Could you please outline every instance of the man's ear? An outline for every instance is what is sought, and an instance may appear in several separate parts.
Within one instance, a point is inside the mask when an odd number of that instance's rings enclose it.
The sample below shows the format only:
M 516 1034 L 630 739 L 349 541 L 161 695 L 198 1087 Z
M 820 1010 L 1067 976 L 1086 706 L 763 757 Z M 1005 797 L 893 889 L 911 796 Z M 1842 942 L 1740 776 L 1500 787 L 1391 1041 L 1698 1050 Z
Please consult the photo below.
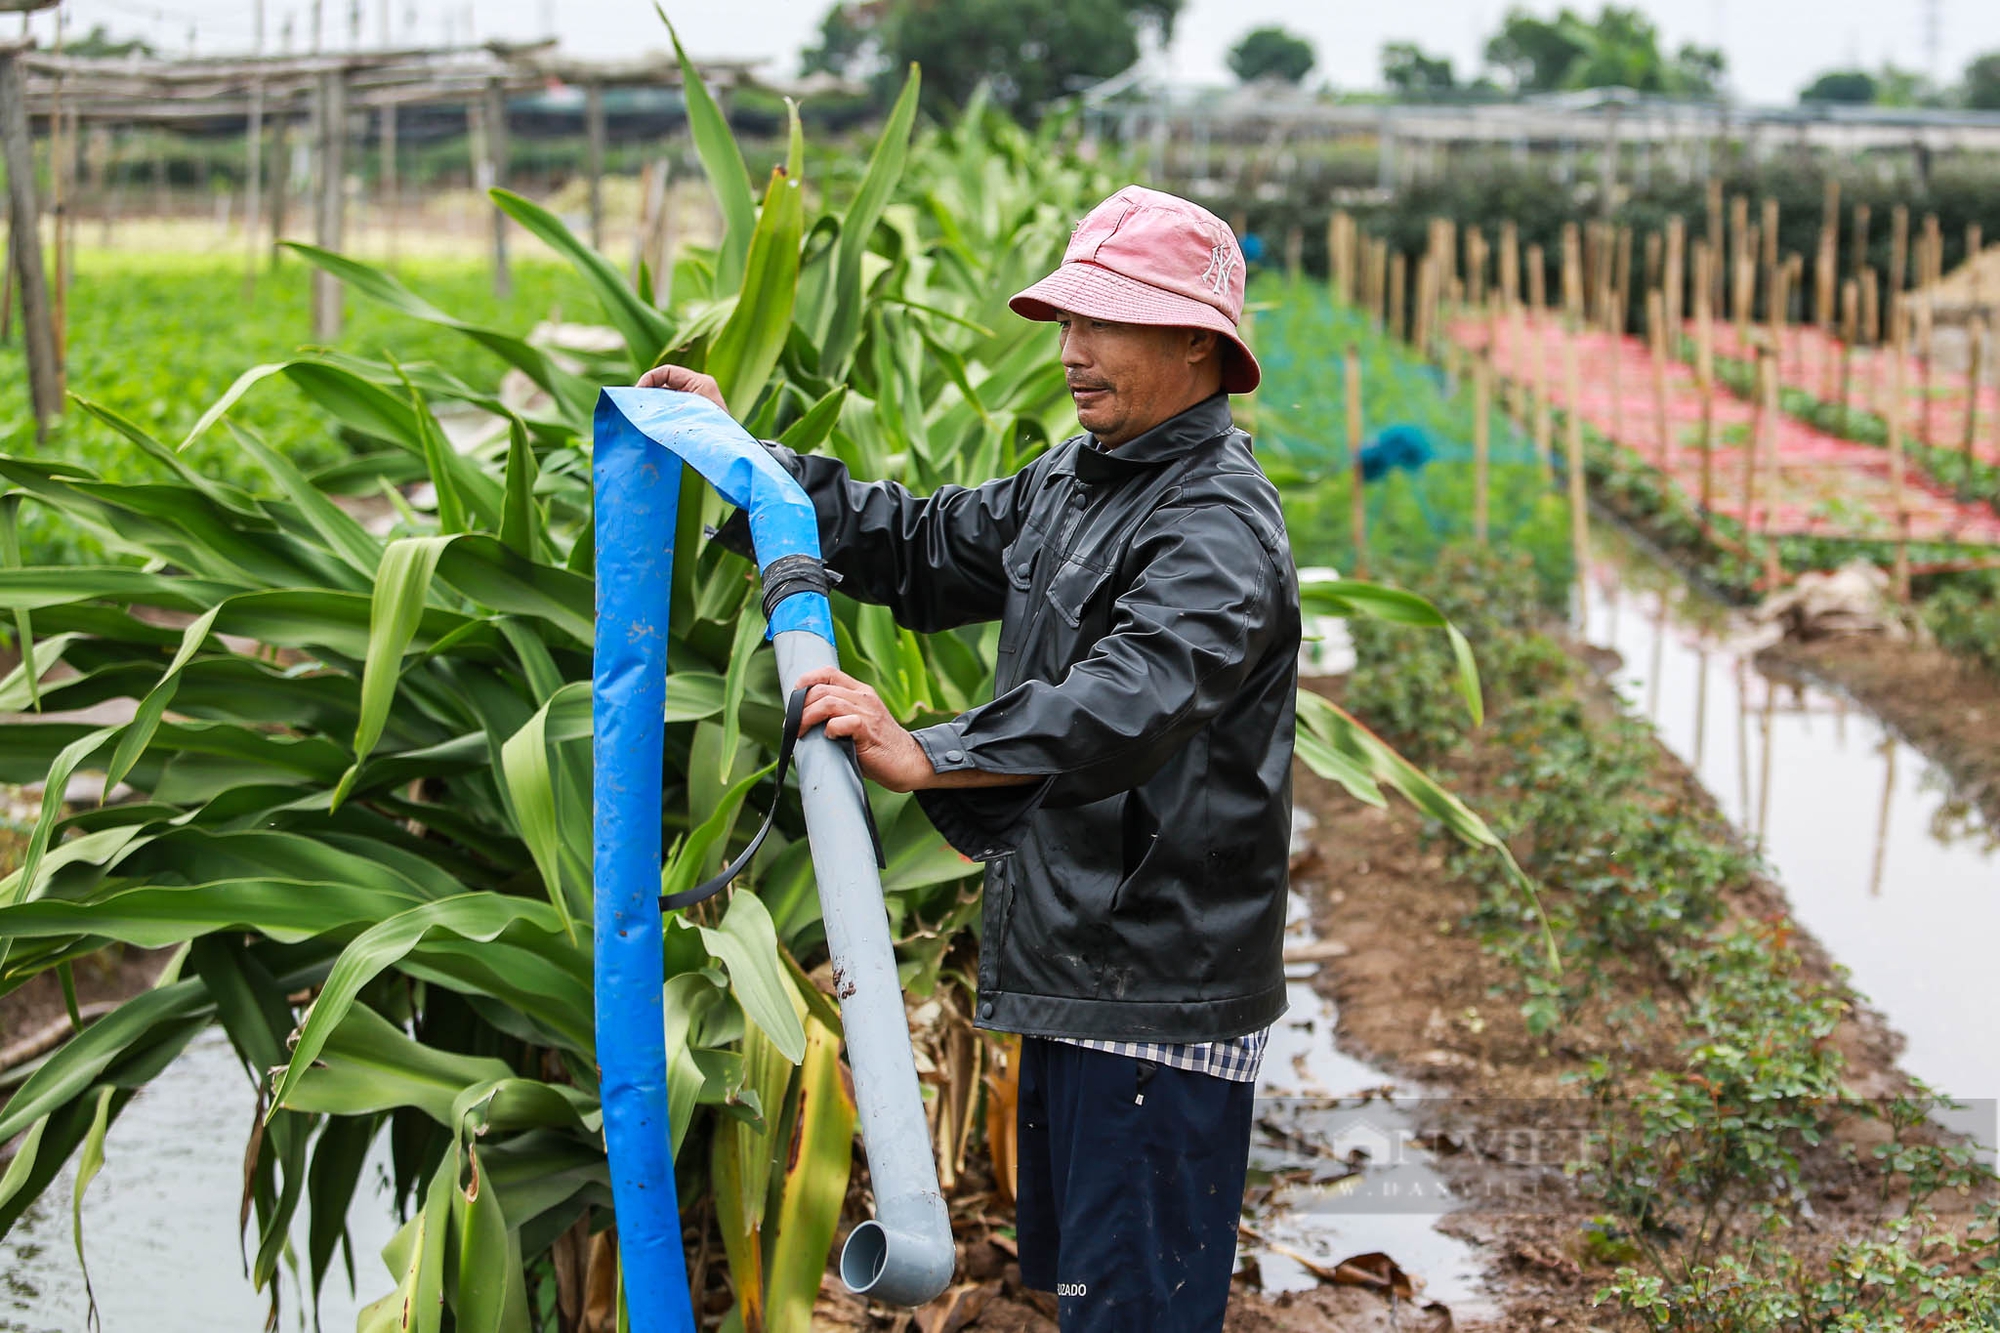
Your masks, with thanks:
M 1218 354 L 1218 335 L 1211 329 L 1189 329 L 1186 350 L 1186 360 L 1191 365 L 1214 359 Z

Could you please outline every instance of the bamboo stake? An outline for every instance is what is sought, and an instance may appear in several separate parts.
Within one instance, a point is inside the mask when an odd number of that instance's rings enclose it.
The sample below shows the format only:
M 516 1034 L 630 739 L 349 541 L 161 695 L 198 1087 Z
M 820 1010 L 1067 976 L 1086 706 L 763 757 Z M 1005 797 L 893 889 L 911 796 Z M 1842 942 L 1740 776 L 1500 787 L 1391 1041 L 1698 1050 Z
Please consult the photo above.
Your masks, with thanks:
M 1854 208 L 1851 263 L 1854 278 L 1858 281 L 1870 262 L 1869 255 L 1871 211 L 1867 204 L 1859 204 Z
M 1762 242 L 1759 267 L 1767 305 L 1770 304 L 1779 264 L 1779 204 L 1776 198 L 1768 197 L 1762 201 L 1761 222 L 1757 233 Z
M 1398 341 L 1405 341 L 1405 313 L 1406 257 L 1399 248 L 1390 258 L 1388 268 L 1388 311 L 1389 331 L 1392 338 Z
M 1743 335 L 1748 313 L 1740 305 L 1740 273 L 1749 256 L 1748 235 L 1748 201 L 1744 196 L 1736 195 L 1729 199 L 1730 247 L 1727 268 L 1728 279 L 1731 285 L 1731 302 L 1729 315 L 1738 328 L 1739 338 Z
M 1752 226 L 1743 240 L 1734 275 L 1734 312 L 1739 356 L 1747 343 L 1754 315 L 1757 275 L 1755 255 L 1757 250 L 1757 230 Z
M 1532 244 L 1526 248 L 1526 273 L 1527 303 L 1538 317 L 1546 308 L 1546 275 L 1544 251 L 1539 244 Z
M 1859 323 L 1859 285 L 1856 279 L 1850 278 L 1843 281 L 1841 292 L 1841 332 L 1839 356 L 1839 435 L 1848 436 L 1850 405 L 1852 396 L 1853 354 Z
M 1969 462 L 1974 458 L 1978 419 L 1978 403 L 1985 358 L 1987 326 L 1983 309 L 1979 260 L 1983 238 L 1981 224 L 1974 222 L 1966 226 L 1966 252 L 1970 286 L 1968 332 L 1969 352 L 1963 448 Z
M 1753 441 L 1753 451 L 1761 451 L 1764 456 L 1761 466 L 1769 468 L 1769 483 L 1762 530 L 1765 541 L 1765 582 L 1767 593 L 1777 591 L 1781 582 L 1778 541 L 1771 531 L 1782 475 L 1781 459 L 1778 448 L 1778 435 L 1780 424 L 1779 369 L 1775 355 L 1766 363 L 1760 414 L 1764 437 L 1762 441 Z
M 1967 395 L 1963 441 L 1963 451 L 1968 461 L 1975 459 L 1979 409 L 1979 398 L 1988 337 L 1988 326 L 1984 314 L 1976 312 L 1972 317 L 1969 330 L 1970 363 L 1968 369 Z
M 1374 299 L 1370 312 L 1374 327 L 1379 330 L 1386 328 L 1388 295 L 1388 244 L 1386 240 L 1378 240 L 1373 243 L 1370 265 L 1372 290 Z
M 1723 191 L 1721 180 L 1710 178 L 1706 193 L 1706 212 L 1707 240 L 1710 256 L 1710 287 L 1709 298 L 1712 317 L 1722 310 L 1725 295 L 1723 285 L 1728 267 L 1725 248 Z
M 1329 219 L 1327 244 L 1331 293 L 1335 300 L 1344 304 L 1351 304 L 1353 275 L 1350 258 L 1346 251 L 1347 233 L 1352 224 L 1352 217 L 1344 210 L 1335 210 Z
M 1889 331 L 1888 340 L 1900 342 L 1902 335 L 1900 320 L 1904 307 L 1902 299 L 1906 276 L 1909 223 L 1907 206 L 1899 204 L 1892 210 L 1892 233 L 1888 272 L 1888 285 L 1884 313 Z
M 1628 327 L 1626 290 L 1630 281 L 1631 247 L 1631 229 L 1620 227 L 1609 238 L 1609 243 L 1602 248 L 1606 256 L 1603 296 L 1600 306 L 1609 334 L 1609 380 L 1612 414 L 1612 438 L 1618 445 L 1626 444 L 1621 377 L 1625 335 Z
M 1561 283 L 1564 317 L 1571 322 L 1581 321 L 1584 313 L 1582 258 L 1578 228 L 1574 222 L 1564 223 L 1561 234 Z
M 1860 345 L 1873 348 L 1880 345 L 1882 338 L 1882 305 L 1877 271 L 1872 266 L 1863 269 L 1860 292 Z
M 1475 307 L 1484 305 L 1485 285 L 1485 249 L 1482 229 L 1468 226 L 1463 235 L 1466 291 L 1468 302 Z
M 1566 387 L 1566 435 L 1568 474 L 1568 495 L 1571 514 L 1572 555 L 1578 589 L 1577 610 L 1578 633 L 1580 637 L 1587 632 L 1587 597 L 1584 593 L 1588 548 L 1588 526 L 1580 403 L 1580 389 L 1575 330 L 1565 328 L 1563 339 Z
M 1658 289 L 1647 292 L 1647 316 L 1652 355 L 1652 366 L 1655 407 L 1656 465 L 1664 475 L 1668 467 L 1670 446 L 1666 360 L 1666 329 L 1663 294 Z
M 1923 417 L 1921 439 L 1927 448 L 1935 443 L 1933 418 L 1934 386 L 1934 303 L 1937 286 L 1942 279 L 1943 261 L 1943 241 L 1937 215 L 1933 213 L 1926 215 L 1924 226 L 1924 266 L 1919 281 L 1923 296 L 1917 307 L 1919 321 L 1919 354 L 1921 361 Z
M 1482 546 L 1488 541 L 1491 380 L 1491 362 L 1489 356 L 1481 355 L 1474 359 L 1474 540 Z
M 1355 549 L 1355 577 L 1365 579 L 1368 573 L 1364 484 L 1362 464 L 1363 422 L 1361 367 L 1357 348 L 1351 343 L 1346 349 L 1345 362 L 1346 423 L 1350 458 L 1351 492 L 1351 525 Z
M 1519 235 L 1516 223 L 1509 218 L 1501 223 L 1499 263 L 1500 301 L 1509 312 L 1517 311 L 1521 302 Z
M 1684 321 L 1685 275 L 1685 221 L 1677 213 L 1667 220 L 1664 267 L 1663 315 L 1670 340 L 1668 344 L 1669 355 L 1678 360 Z
M 1907 602 L 1909 597 L 1908 545 L 1910 518 L 1905 496 L 1904 455 L 1902 432 L 1905 381 L 1904 328 L 1899 322 L 1891 328 L 1891 392 L 1885 415 L 1890 463 L 1891 494 L 1897 525 L 1897 537 L 1892 584 L 1893 590 L 1899 601 Z
M 1839 177 L 1829 174 L 1824 183 L 1821 232 L 1815 259 L 1815 321 L 1824 336 L 1833 337 L 1834 303 L 1837 286 L 1837 252 L 1839 221 L 1840 187 Z
M 1642 289 L 1650 292 L 1661 286 L 1664 280 L 1664 239 L 1660 232 L 1654 231 L 1647 234 L 1644 246 L 1643 274 Z
M 1761 444 L 1765 431 L 1768 406 L 1765 384 L 1769 374 L 1768 349 L 1760 345 L 1756 348 L 1753 413 L 1751 428 L 1744 450 L 1741 491 L 1741 521 L 1746 550 L 1760 529 L 1757 519 L 1758 464 Z
M 1703 242 L 1696 247 L 1695 278 L 1696 323 L 1697 327 L 1696 374 L 1701 406 L 1701 470 L 1698 503 L 1703 538 L 1711 536 L 1713 497 L 1713 460 L 1716 437 L 1714 405 L 1712 286 L 1710 276 L 1715 257 Z

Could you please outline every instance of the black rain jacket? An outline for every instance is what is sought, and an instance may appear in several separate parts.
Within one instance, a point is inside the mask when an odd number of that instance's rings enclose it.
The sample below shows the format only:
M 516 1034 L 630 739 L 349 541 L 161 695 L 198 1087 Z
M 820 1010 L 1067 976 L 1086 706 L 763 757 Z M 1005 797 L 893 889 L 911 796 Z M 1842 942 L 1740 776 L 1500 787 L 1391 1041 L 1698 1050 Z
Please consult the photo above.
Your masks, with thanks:
M 1013 476 L 920 498 L 893 482 L 857 483 L 835 458 L 771 450 L 802 484 L 817 510 L 824 558 L 849 596 L 887 606 L 902 625 L 926 633 L 998 618 L 1002 625 L 994 700 L 915 734 L 936 768 L 1044 776 L 1025 786 L 920 791 L 921 806 L 951 845 L 987 865 L 977 1013 L 981 1026 L 1032 1035 L 1177 1042 L 1220 1040 L 1265 1028 L 1285 1010 L 1281 939 L 1286 914 L 1296 673 L 1301 634 L 1297 582 L 1277 493 L 1219 394 L 1110 452 L 1086 435 L 1067 440 Z

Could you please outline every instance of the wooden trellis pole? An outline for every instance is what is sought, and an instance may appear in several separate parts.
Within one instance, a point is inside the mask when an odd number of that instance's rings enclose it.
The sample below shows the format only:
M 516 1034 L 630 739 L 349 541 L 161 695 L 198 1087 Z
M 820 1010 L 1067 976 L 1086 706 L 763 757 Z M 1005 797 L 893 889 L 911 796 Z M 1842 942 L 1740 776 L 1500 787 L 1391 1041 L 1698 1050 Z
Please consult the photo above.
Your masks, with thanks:
M 1983 239 L 1981 224 L 1974 222 L 1966 226 L 1966 253 L 1970 284 L 1968 334 L 1969 350 L 1967 395 L 1963 439 L 1963 448 L 1968 461 L 1974 457 L 1978 423 L 1978 403 L 1986 353 L 1987 322 L 1985 317 L 1979 260 Z
M 1389 246 L 1386 240 L 1376 240 L 1371 245 L 1370 272 L 1371 302 L 1370 311 L 1371 320 L 1378 331 L 1387 327 L 1388 288 L 1387 274 Z
M 1346 349 L 1345 360 L 1346 423 L 1350 460 L 1351 490 L 1351 524 L 1356 555 L 1354 574 L 1358 578 L 1366 578 L 1368 573 L 1364 481 L 1362 461 L 1363 437 L 1363 415 L 1361 370 L 1358 349 L 1351 343 Z
M 1860 322 L 1860 286 L 1855 278 L 1843 280 L 1841 292 L 1841 332 L 1839 358 L 1839 433 L 1844 436 L 1848 434 L 1853 371 L 1853 355 Z
M 1519 236 L 1517 225 L 1511 218 L 1502 222 L 1500 233 L 1499 269 L 1500 297 L 1503 306 L 1510 312 L 1517 310 L 1521 301 Z
M 1739 338 L 1739 355 L 1742 351 L 1741 340 L 1746 335 L 1748 312 L 1743 307 L 1741 274 L 1750 257 L 1748 210 L 1748 200 L 1745 196 L 1735 195 L 1729 199 L 1730 248 L 1727 269 L 1731 293 L 1730 317 L 1736 325 Z
M 319 75 L 317 125 L 319 133 L 315 147 L 316 189 L 315 243 L 323 249 L 339 252 L 343 244 L 345 191 L 346 85 L 344 72 L 335 70 Z M 339 337 L 344 319 L 344 291 L 341 283 L 322 268 L 315 266 L 312 276 L 314 338 L 321 343 L 331 343 Z
M 18 62 L 19 48 L 0 46 L 0 154 L 4 154 L 7 171 L 10 247 L 22 315 L 23 338 L 29 378 L 30 401 L 40 439 L 48 422 L 62 413 L 59 358 L 47 275 L 43 265 L 39 229 L 39 207 L 35 192 L 32 145 L 25 103 L 23 74 Z
M 381 163 L 382 207 L 386 231 L 386 247 L 389 258 L 393 261 L 398 256 L 399 238 L 400 186 L 398 164 L 399 112 L 393 103 L 380 108 L 378 115 L 378 135 Z
M 1926 214 L 1923 228 L 1922 263 L 1917 282 L 1923 294 L 1916 308 L 1918 324 L 1918 353 L 1920 358 L 1922 415 L 1920 439 L 1927 448 L 1935 443 L 1933 417 L 1934 365 L 1934 303 L 1936 288 L 1942 277 L 1942 237 L 1937 215 Z
M 1621 372 L 1625 340 L 1629 326 L 1629 293 L 1632 257 L 1632 230 L 1628 227 L 1619 227 L 1613 235 L 1610 243 L 1611 267 L 1607 275 L 1607 299 L 1605 303 L 1608 330 L 1611 336 L 1609 344 L 1609 376 L 1612 407 L 1612 437 L 1620 445 L 1626 444 Z
M 1886 340 L 1898 345 L 1902 342 L 1903 332 L 1899 323 L 1904 310 L 1903 293 L 1905 286 L 1909 241 L 1909 220 L 1907 207 L 1898 203 L 1893 209 L 1891 223 L 1891 249 L 1889 257 L 1886 300 L 1884 311 L 1888 332 Z
M 1663 315 L 1669 339 L 1668 350 L 1670 357 L 1680 359 L 1679 345 L 1683 332 L 1685 305 L 1685 220 L 1677 214 L 1669 217 L 1666 224 L 1663 281 Z
M 1725 245 L 1723 188 L 1720 179 L 1710 178 L 1706 193 L 1706 216 L 1707 240 L 1710 257 L 1710 283 L 1709 302 L 1712 316 L 1722 310 L 1725 294 L 1723 285 L 1728 268 Z
M 1779 204 L 1776 198 L 1768 197 L 1762 201 L 1760 224 L 1757 233 L 1762 243 L 1759 266 L 1761 279 L 1767 305 L 1771 302 L 1777 279 L 1777 271 L 1780 263 Z
M 1404 342 L 1406 331 L 1405 300 L 1407 280 L 1407 260 L 1402 251 L 1398 249 L 1391 255 L 1388 266 L 1388 322 L 1391 338 Z
M 1905 491 L 1903 431 L 1905 380 L 1905 326 L 1899 321 L 1892 324 L 1890 337 L 1891 379 L 1889 399 L 1884 412 L 1890 464 L 1891 497 L 1896 519 L 1897 533 L 1892 582 L 1892 588 L 1899 601 L 1907 602 L 1909 595 L 1909 577 L 1908 546 L 1910 518 Z
M 1354 222 L 1351 214 L 1343 210 L 1335 210 L 1329 220 L 1328 235 L 1329 271 L 1334 299 L 1344 304 L 1353 304 L 1355 275 L 1354 236 Z
M 1752 427 L 1744 449 L 1741 492 L 1741 514 L 1746 550 L 1753 535 L 1766 537 L 1768 545 L 1769 507 L 1768 502 L 1762 523 L 1757 522 L 1758 474 L 1772 407 L 1768 386 L 1775 379 L 1769 349 L 1760 343 L 1756 349 Z M 1776 591 L 1774 585 L 1765 591 Z
M 484 94 L 486 143 L 488 159 L 488 175 L 494 187 L 505 187 L 508 159 L 505 85 L 502 79 L 496 77 L 489 80 Z M 508 218 L 496 205 L 492 209 L 492 249 L 494 295 L 503 298 L 511 295 L 511 276 L 508 259 Z
M 1713 499 L 1713 461 L 1716 438 L 1714 406 L 1713 317 L 1711 272 L 1717 258 L 1704 241 L 1695 247 L 1696 357 L 1696 375 L 1701 407 L 1701 468 L 1698 499 L 1699 514 L 1704 540 L 1711 535 Z
M 254 293 L 261 241 L 264 145 L 263 138 L 264 89 L 262 79 L 252 82 L 246 137 L 246 175 L 244 229 L 246 266 L 243 292 L 247 301 Z M 258 9 L 261 48 L 262 5 Z

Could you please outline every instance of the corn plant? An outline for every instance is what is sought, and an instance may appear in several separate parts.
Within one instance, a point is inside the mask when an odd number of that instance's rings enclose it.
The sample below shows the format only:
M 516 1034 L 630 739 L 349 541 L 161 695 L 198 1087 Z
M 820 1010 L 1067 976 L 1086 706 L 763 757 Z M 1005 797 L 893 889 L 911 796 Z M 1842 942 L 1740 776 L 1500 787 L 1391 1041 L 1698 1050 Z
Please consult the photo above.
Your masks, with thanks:
M 1004 297 L 1060 252 L 1071 219 L 1110 184 L 1045 130 L 1031 136 L 982 107 L 912 143 L 915 71 L 841 209 L 807 210 L 805 146 L 794 114 L 786 157 L 758 198 L 717 106 L 684 60 L 690 129 L 727 223 L 718 245 L 684 251 L 658 305 L 532 201 L 496 190 L 496 205 L 570 261 L 592 287 L 623 351 L 570 357 L 449 315 L 391 276 L 332 253 L 297 247 L 360 295 L 471 339 L 528 392 L 464 381 L 434 366 L 316 353 L 249 369 L 179 442 L 88 401 L 79 406 L 159 464 L 159 481 L 114 485 L 76 464 L 0 456 L 5 536 L 23 503 L 93 537 L 116 564 L 0 567 L 0 604 L 14 615 L 24 661 L 0 686 L 0 707 L 56 713 L 128 700 L 131 720 L 100 726 L 54 718 L 0 729 L 0 782 L 46 781 L 46 798 L 21 868 L 0 883 L 0 993 L 108 946 L 171 949 L 158 983 L 54 1050 L 0 1111 L 0 1140 L 25 1136 L 0 1185 L 3 1232 L 74 1155 L 95 1171 L 109 1123 L 206 1026 L 227 1032 L 265 1108 L 245 1157 L 252 1281 L 275 1294 L 289 1261 L 315 1296 L 330 1275 L 370 1145 L 387 1136 L 400 1230 L 383 1254 L 391 1290 L 363 1313 L 362 1329 L 539 1329 L 580 1297 L 556 1250 L 612 1222 L 592 1052 L 589 682 L 593 608 L 588 415 L 594 390 L 667 360 L 708 370 L 753 431 L 925 489 L 1015 469 L 1074 422 L 1047 332 L 1004 316 Z M 665 995 L 671 1118 L 685 1204 L 713 1209 L 743 1329 L 805 1330 L 847 1186 L 854 1111 L 840 1068 L 839 1014 L 806 972 L 823 951 L 803 826 L 789 815 L 724 908 L 708 903 L 668 922 Z M 698 537 L 722 513 L 708 495 L 684 507 L 671 619 L 663 890 L 695 883 L 740 842 L 739 814 L 767 779 L 783 713 L 749 565 Z M 888 852 L 884 886 L 910 989 L 928 993 L 977 912 L 976 868 L 943 845 L 907 796 L 870 792 Z M 954 714 L 991 693 L 992 630 L 914 636 L 879 609 L 836 599 L 841 659 L 913 726 Z M 1329 705 L 1309 712 L 1304 757 L 1369 800 L 1385 785 L 1418 795 L 1464 836 L 1491 838 L 1482 824 Z M 351 447 L 347 461 L 309 476 L 231 413 L 282 382 L 305 396 Z M 259 486 L 226 484 L 187 465 L 187 444 L 222 431 L 263 473 Z M 1418 599 L 1354 586 L 1323 609 L 1426 619 Z M 69 814 L 61 794 L 85 770 L 137 799 Z M 485 412 L 496 432 L 464 453 L 447 438 L 436 408 Z M 350 515 L 355 494 L 387 499 L 386 532 Z M 309 1243 L 290 1257 L 288 1237 L 303 1211 Z

